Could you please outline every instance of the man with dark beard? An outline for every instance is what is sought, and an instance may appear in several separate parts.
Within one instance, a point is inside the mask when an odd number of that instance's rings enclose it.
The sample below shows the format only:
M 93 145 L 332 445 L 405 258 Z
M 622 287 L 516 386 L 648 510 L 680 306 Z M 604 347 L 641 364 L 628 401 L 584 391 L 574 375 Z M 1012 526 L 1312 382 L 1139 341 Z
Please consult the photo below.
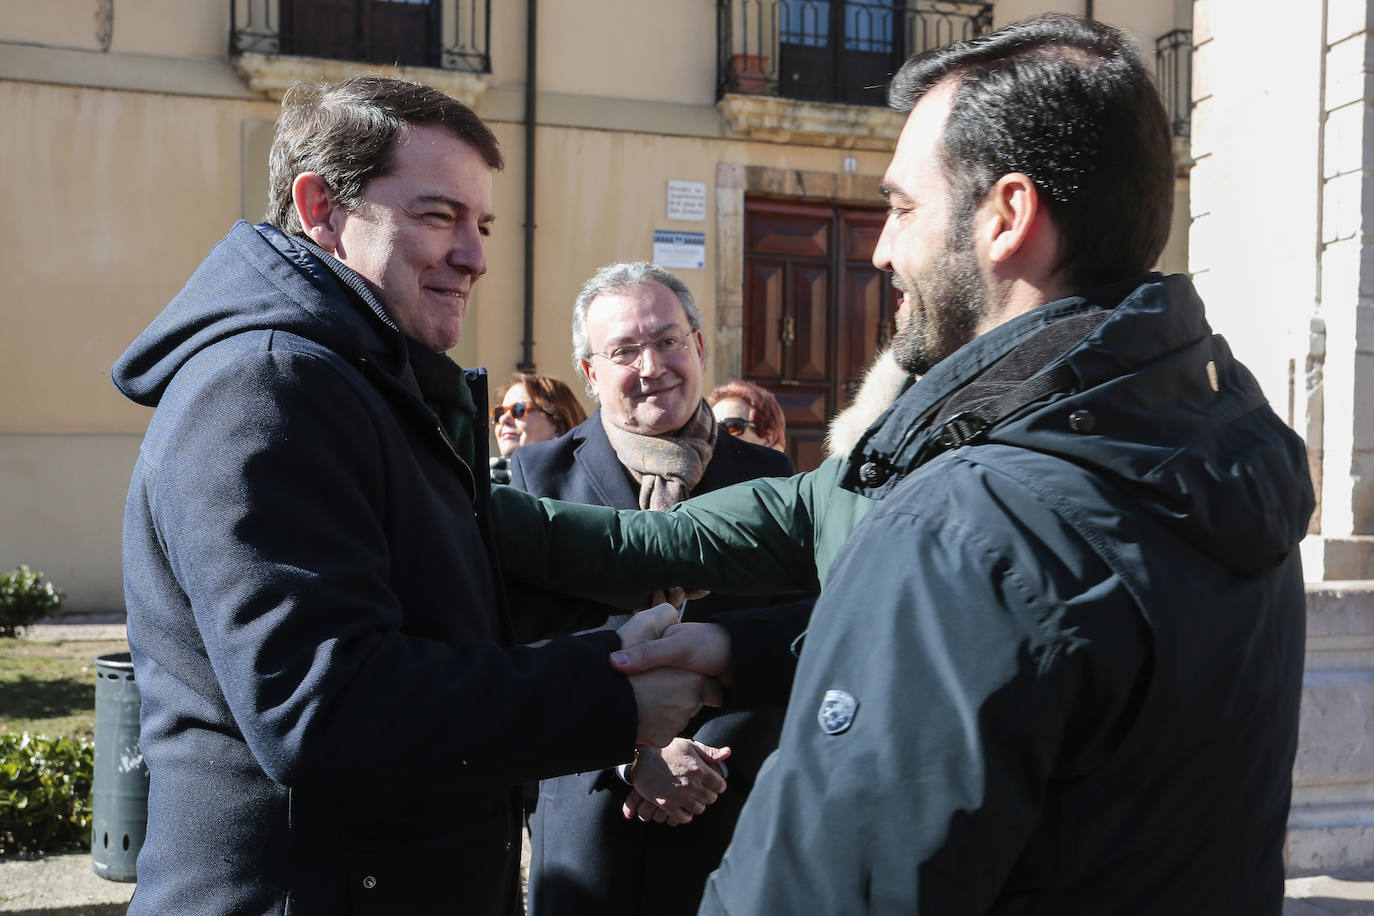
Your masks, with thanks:
M 896 356 L 903 369 L 922 375 L 858 441 L 839 474 L 843 489 L 872 504 L 839 550 L 802 569 L 795 550 L 755 549 L 744 558 L 756 587 L 778 589 L 787 576 L 825 576 L 796 669 L 780 748 L 761 773 L 724 859 L 708 885 L 701 913 L 1166 914 L 1204 911 L 1278 915 L 1302 669 L 1305 604 L 1298 548 L 1314 503 L 1302 442 L 1270 410 L 1255 380 L 1211 330 L 1188 278 L 1149 273 L 1169 230 L 1173 178 L 1167 119 L 1147 73 L 1121 32 L 1078 17 L 1046 15 L 911 59 L 893 81 L 889 98 L 909 116 L 882 186 L 891 211 L 873 258 L 903 291 Z M 770 645 L 718 623 L 694 623 L 612 657 L 622 671 L 667 663 L 743 680 Z M 682 563 L 656 570 L 678 584 L 708 585 L 717 573 L 697 538 L 701 569 Z M 641 544 L 638 519 L 621 515 L 612 547 Z M 722 490 L 711 533 L 733 526 Z

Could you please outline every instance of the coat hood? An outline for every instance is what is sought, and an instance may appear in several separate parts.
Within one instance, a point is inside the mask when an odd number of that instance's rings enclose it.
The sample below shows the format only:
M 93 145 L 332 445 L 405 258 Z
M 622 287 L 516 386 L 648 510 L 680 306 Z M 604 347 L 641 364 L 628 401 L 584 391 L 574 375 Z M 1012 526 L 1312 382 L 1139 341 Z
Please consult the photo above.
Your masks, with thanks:
M 349 359 L 373 358 L 393 373 L 407 362 L 404 338 L 358 276 L 340 265 L 338 274 L 326 265 L 319 250 L 304 240 L 286 235 L 266 223 L 254 227 L 240 220 L 209 254 L 176 297 L 133 342 L 112 368 L 112 381 L 129 399 L 146 406 L 156 406 L 174 375 L 195 354 L 218 341 L 249 331 L 286 331 L 317 342 Z M 330 305 L 330 300 L 363 300 L 357 310 L 341 309 Z
M 1210 331 L 1201 301 L 1186 276 L 1150 276 L 1041 307 L 978 338 L 940 364 L 904 394 L 865 436 L 850 456 L 845 485 L 879 499 L 901 478 L 939 455 L 930 449 L 933 408 L 959 390 L 983 369 L 1056 319 L 1094 309 L 1111 309 L 1105 320 L 1040 374 L 1068 366 L 1070 385 L 1017 411 L 955 454 L 987 444 L 1008 445 L 1058 457 L 1087 469 L 1130 494 L 1140 509 L 1213 561 L 1238 574 L 1256 576 L 1281 562 L 1304 536 L 1315 504 L 1303 441 L 1273 413 L 1252 374 L 1234 358 L 1224 339 Z M 868 463 L 890 470 L 890 475 L 864 474 Z

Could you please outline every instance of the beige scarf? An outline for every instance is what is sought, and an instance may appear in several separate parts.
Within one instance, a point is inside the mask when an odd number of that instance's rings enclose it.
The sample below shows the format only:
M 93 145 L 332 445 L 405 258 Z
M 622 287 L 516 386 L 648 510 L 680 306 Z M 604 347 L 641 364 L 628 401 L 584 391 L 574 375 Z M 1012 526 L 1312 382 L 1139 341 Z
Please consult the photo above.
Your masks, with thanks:
M 718 427 L 710 407 L 703 399 L 694 416 L 677 432 L 659 436 L 647 436 L 629 432 L 613 425 L 601 414 L 602 424 L 608 438 L 621 463 L 628 469 L 640 487 L 639 508 L 663 511 L 688 498 L 692 489 L 701 479 L 713 453 Z

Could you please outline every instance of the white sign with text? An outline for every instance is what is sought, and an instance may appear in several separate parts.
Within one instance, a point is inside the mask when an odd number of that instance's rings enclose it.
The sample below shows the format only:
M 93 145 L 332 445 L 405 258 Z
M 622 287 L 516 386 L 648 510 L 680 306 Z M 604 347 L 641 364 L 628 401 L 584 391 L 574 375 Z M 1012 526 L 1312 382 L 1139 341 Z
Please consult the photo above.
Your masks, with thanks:
M 704 269 L 705 233 L 684 232 L 669 230 L 655 230 L 653 240 L 653 261 L 662 266 L 671 268 Z
M 667 218 L 671 220 L 684 221 L 702 221 L 706 219 L 707 184 L 703 181 L 671 180 L 667 180 Z

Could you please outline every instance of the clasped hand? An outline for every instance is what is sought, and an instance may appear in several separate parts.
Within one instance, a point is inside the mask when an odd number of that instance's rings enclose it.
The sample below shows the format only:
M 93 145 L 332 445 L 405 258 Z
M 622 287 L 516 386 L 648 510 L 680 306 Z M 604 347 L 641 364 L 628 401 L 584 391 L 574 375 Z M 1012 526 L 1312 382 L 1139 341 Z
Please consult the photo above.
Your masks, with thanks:
M 703 812 L 726 788 L 726 780 L 720 771 L 721 763 L 730 756 L 730 748 L 715 748 L 687 738 L 678 737 L 661 750 L 650 748 L 641 749 L 631 773 L 633 787 L 622 806 L 622 813 L 627 820 L 632 818 L 675 826 L 687 823 Z
M 645 644 L 653 645 L 678 620 L 676 608 L 665 603 L 637 613 L 618 630 L 622 643 L 622 651 L 612 654 L 612 665 L 628 675 L 634 693 L 638 714 L 637 744 L 654 748 L 665 747 L 704 705 L 719 706 L 723 700 L 723 689 L 720 682 L 708 672 L 685 670 L 679 667 L 644 666 L 630 672 L 616 665 L 616 656 Z

